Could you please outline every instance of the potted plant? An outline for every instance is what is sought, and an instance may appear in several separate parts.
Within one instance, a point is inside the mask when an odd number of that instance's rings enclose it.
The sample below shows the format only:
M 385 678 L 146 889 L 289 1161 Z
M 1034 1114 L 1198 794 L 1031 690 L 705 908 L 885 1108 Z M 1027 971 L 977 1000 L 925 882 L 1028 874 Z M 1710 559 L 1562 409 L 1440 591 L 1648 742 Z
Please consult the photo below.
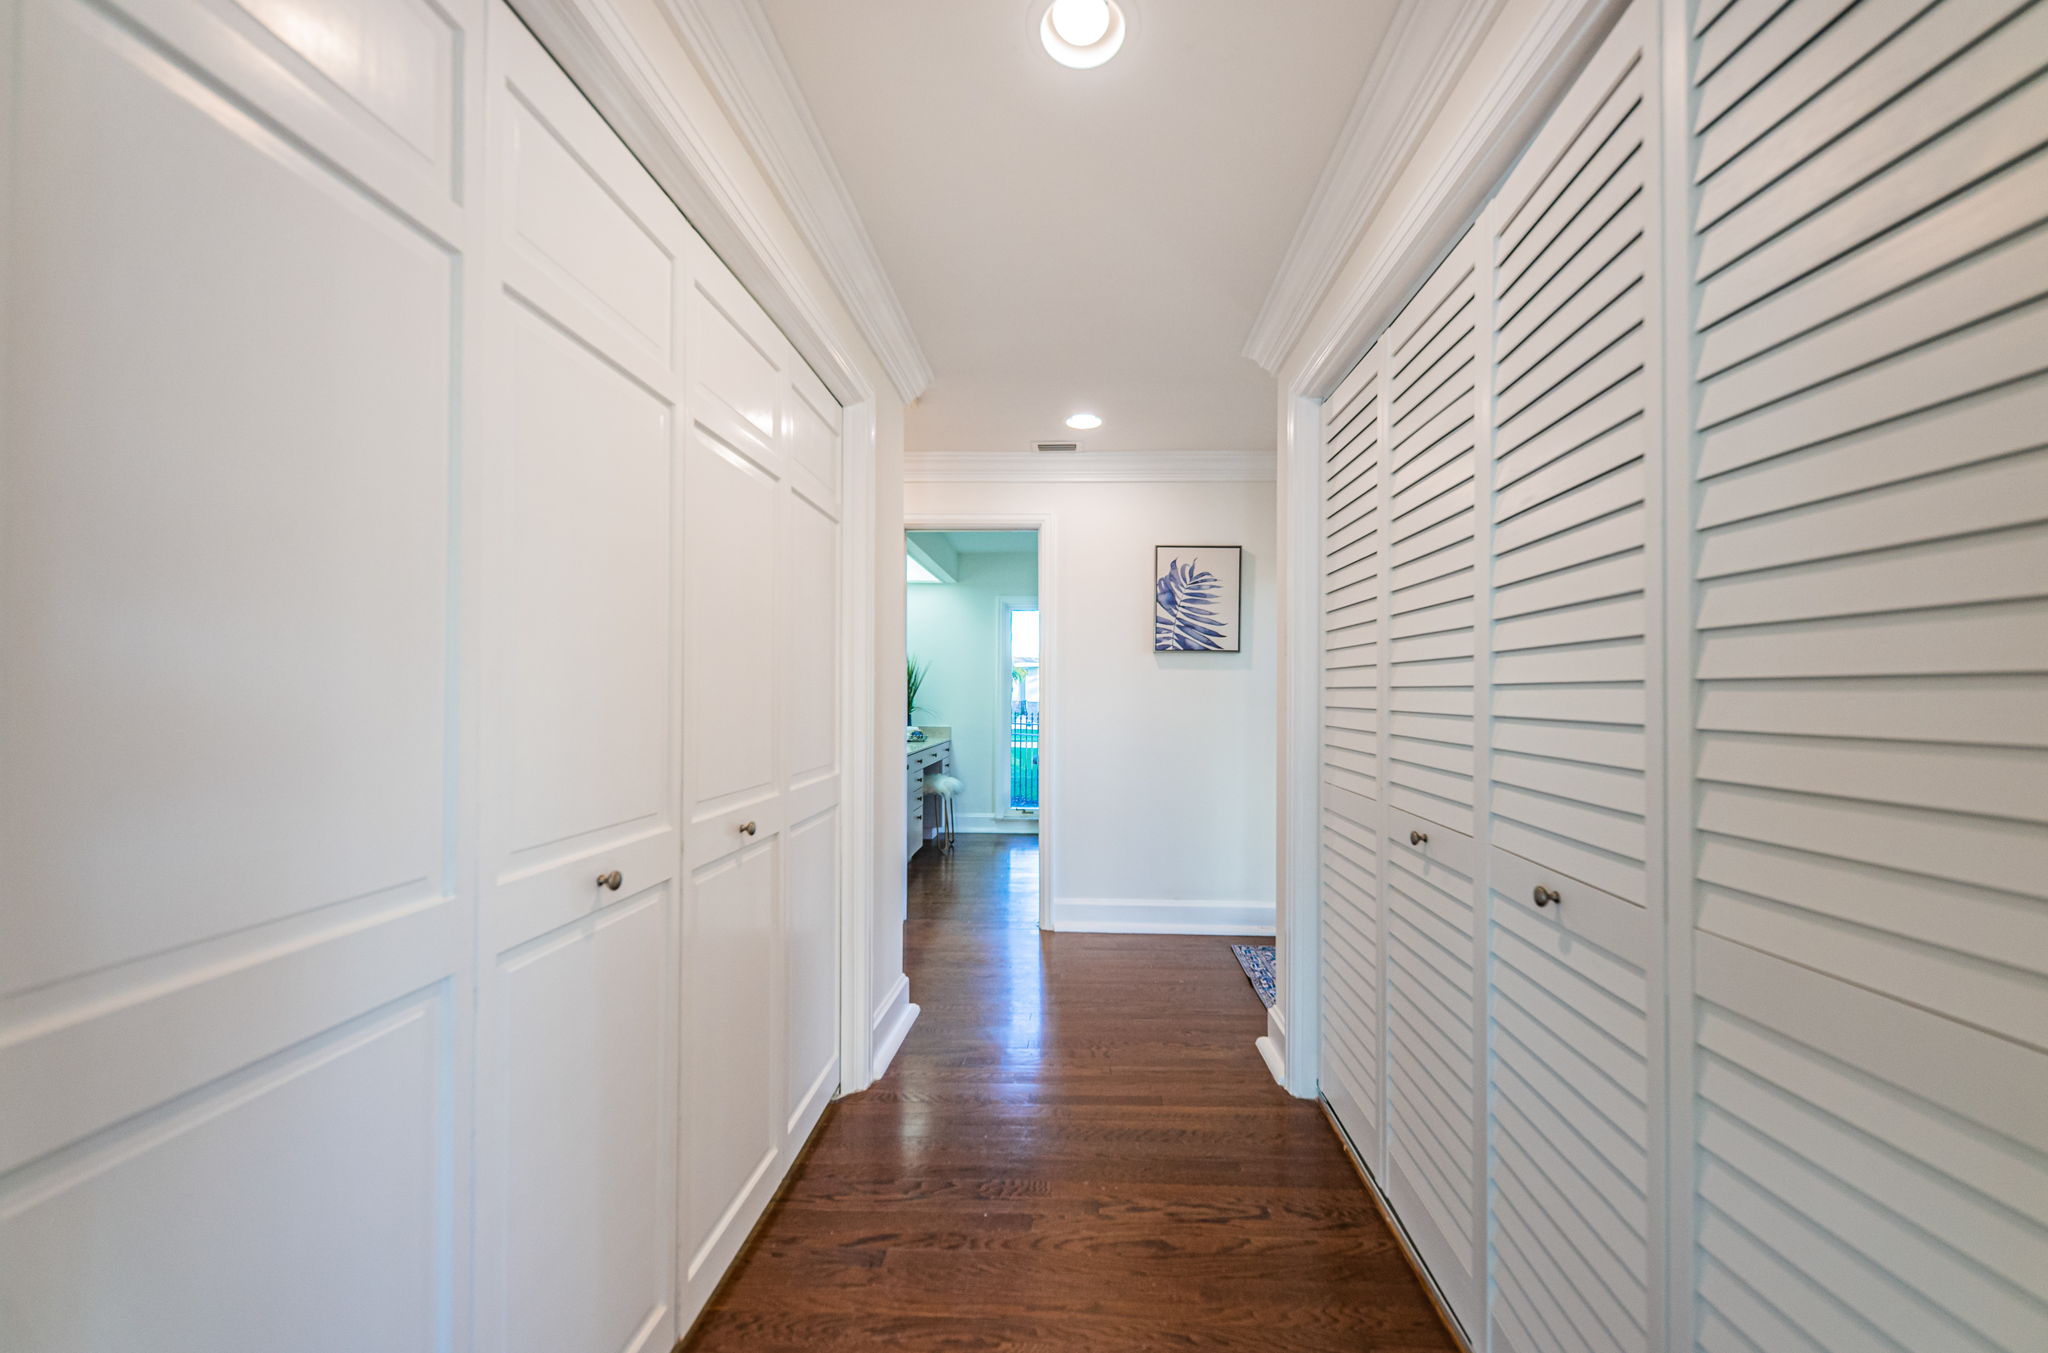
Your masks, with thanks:
M 916 722 L 916 716 L 922 709 L 919 700 L 920 691 L 929 673 L 929 663 L 921 663 L 912 655 L 907 660 L 907 738 L 913 741 L 922 740 L 925 735 Z

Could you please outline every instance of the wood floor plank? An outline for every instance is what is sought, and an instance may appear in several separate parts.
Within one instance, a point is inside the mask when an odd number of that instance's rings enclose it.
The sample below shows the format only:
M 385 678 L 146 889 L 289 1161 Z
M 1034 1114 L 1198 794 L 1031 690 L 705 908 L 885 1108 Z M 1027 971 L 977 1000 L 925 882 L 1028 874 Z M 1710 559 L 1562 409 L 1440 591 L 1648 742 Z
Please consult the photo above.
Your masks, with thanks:
M 1316 1106 L 1284 1095 L 1253 1048 L 1265 1014 L 1221 938 L 1045 935 L 1037 931 L 1036 841 L 1027 837 L 966 837 L 950 857 L 924 850 L 912 864 L 904 962 L 922 1014 L 883 1081 L 834 1105 L 810 1150 L 685 1345 L 694 1353 L 878 1349 L 1134 1353 L 1153 1350 L 1441 1353 L 1454 1347 Z

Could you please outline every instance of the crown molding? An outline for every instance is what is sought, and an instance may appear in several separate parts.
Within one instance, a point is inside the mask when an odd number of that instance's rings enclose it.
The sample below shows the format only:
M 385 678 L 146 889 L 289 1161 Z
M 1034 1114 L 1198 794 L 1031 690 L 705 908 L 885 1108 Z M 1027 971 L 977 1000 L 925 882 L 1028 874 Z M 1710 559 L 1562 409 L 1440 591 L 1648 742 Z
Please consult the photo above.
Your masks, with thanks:
M 905 455 L 904 482 L 1269 482 L 1276 477 L 1276 458 L 1268 452 L 1211 451 L 1165 452 L 924 452 Z
M 1404 0 L 1369 71 L 1242 351 L 1267 372 L 1277 372 L 1419 145 L 1506 0 Z
M 1624 7 L 1627 0 L 1544 0 L 1542 12 L 1509 56 L 1481 100 L 1361 274 L 1342 294 L 1333 319 L 1289 385 L 1289 395 L 1325 398 L 1463 234 Z
M 777 243 L 775 234 L 749 205 L 746 193 L 652 65 L 634 35 L 607 0 L 510 0 L 512 8 L 712 249 L 767 312 L 842 405 L 864 404 L 875 397 L 868 380 L 833 336 L 835 325 L 827 319 L 795 263 Z
M 931 383 L 933 374 L 768 21 L 756 0 L 661 0 L 671 25 L 704 73 L 904 402 L 914 402 Z

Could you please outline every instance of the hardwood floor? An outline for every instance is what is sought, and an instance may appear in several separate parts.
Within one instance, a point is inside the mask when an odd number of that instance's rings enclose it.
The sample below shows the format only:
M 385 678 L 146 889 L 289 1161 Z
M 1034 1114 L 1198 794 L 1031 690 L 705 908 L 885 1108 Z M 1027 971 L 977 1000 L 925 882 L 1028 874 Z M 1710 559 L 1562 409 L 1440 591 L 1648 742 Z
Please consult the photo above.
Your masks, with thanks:
M 848 1349 L 953 1350 L 1445 1350 L 1454 1348 L 1316 1105 L 1284 1095 L 1253 1048 L 1265 1014 L 1222 938 L 1044 935 L 1036 929 L 1036 839 L 964 836 L 952 857 L 923 851 L 912 864 L 905 965 L 922 1014 L 884 1080 L 835 1106 L 775 1208 L 686 1345 L 697 1353 Z

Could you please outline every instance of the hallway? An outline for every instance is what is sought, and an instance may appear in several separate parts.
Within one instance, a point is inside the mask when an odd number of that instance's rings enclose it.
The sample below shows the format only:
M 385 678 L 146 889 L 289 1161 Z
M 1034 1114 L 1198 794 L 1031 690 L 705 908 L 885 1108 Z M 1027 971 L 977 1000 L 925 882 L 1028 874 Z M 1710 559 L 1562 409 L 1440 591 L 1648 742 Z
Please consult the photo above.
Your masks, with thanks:
M 921 851 L 911 866 L 905 965 L 924 1012 L 883 1080 L 832 1108 L 813 1146 L 686 1347 L 701 1353 L 841 1348 L 1131 1350 L 1441 1350 L 1452 1346 L 1317 1106 L 1285 1096 L 1253 1051 L 1263 1013 L 1223 938 L 1043 934 L 1036 929 L 1037 841 L 1023 836 L 964 837 L 951 858 Z

